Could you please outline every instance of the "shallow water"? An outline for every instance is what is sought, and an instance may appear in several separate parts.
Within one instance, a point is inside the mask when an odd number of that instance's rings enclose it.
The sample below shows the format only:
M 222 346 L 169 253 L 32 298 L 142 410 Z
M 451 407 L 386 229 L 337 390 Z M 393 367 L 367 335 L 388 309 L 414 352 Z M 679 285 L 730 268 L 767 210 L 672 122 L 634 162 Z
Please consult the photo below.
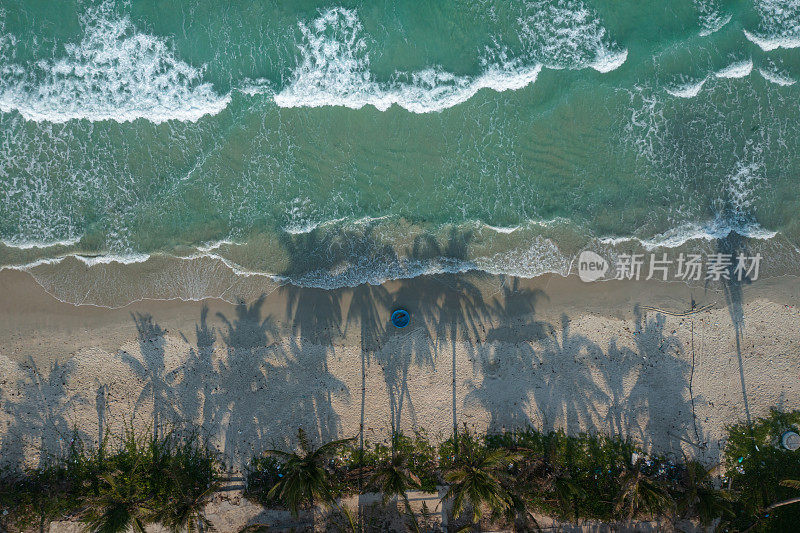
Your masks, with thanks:
M 800 133 L 800 1 L 790 0 L 635 2 L 561 0 L 514 2 L 491 1 L 291 3 L 273 2 L 65 2 L 54 5 L 6 0 L 0 12 L 0 265 L 28 270 L 53 293 L 68 301 L 117 305 L 143 296 L 201 298 L 260 280 L 332 287 L 445 271 L 478 270 L 531 277 L 546 272 L 570 273 L 577 253 L 588 248 L 608 255 L 631 250 L 714 250 L 731 231 L 743 236 L 746 250 L 765 254 L 765 274 L 797 273 L 800 240 L 798 176 Z

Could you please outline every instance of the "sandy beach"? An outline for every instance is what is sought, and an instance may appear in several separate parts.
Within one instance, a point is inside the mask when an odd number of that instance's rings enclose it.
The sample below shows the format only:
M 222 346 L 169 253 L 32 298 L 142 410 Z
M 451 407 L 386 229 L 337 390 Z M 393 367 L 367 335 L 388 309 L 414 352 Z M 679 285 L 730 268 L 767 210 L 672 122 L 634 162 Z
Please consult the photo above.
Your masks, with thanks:
M 104 430 L 118 435 L 126 425 L 200 431 L 235 470 L 264 448 L 290 445 L 297 427 L 303 427 L 315 441 L 358 435 L 362 424 L 366 440 L 385 441 L 393 426 L 403 431 L 423 430 L 436 440 L 448 438 L 454 423 L 483 431 L 505 431 L 530 424 L 537 428 L 627 435 L 653 451 L 717 461 L 725 425 L 766 413 L 771 406 L 790 407 L 800 402 L 800 286 L 794 278 L 763 279 L 750 285 L 716 289 L 669 283 L 618 281 L 586 284 L 573 277 L 547 276 L 527 280 L 478 274 L 432 276 L 332 291 L 284 286 L 259 299 L 235 305 L 222 301 L 141 301 L 119 309 L 67 305 L 48 295 L 26 272 L 0 272 L 0 455 L 4 464 L 18 464 L 63 451 L 75 429 L 86 442 L 97 442 Z M 389 313 L 399 305 L 411 311 L 411 325 L 402 331 L 390 326 Z M 694 300 L 695 308 L 712 307 L 686 316 L 674 316 L 690 309 Z

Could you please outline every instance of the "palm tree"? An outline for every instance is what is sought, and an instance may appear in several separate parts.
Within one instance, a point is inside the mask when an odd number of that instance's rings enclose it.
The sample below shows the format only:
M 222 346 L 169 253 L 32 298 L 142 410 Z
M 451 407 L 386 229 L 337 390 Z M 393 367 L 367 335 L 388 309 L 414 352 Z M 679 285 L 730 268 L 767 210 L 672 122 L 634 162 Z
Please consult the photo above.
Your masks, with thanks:
M 769 506 L 768 509 L 769 510 L 786 505 L 797 503 L 800 503 L 800 497 L 792 498 L 778 502 Z M 800 480 L 785 479 L 780 482 L 781 486 L 792 488 L 800 490 Z
M 393 453 L 389 461 L 385 462 L 377 467 L 370 480 L 370 485 L 376 486 L 382 494 L 382 501 L 385 506 L 390 499 L 401 499 L 403 503 L 406 514 L 411 518 L 412 528 L 415 532 L 419 533 L 420 529 L 416 516 L 411 508 L 407 493 L 411 489 L 419 489 L 421 484 L 419 479 L 410 469 L 408 464 L 409 460 L 407 453 Z
M 494 515 L 505 515 L 512 508 L 514 501 L 508 489 L 507 467 L 515 458 L 505 449 L 487 450 L 476 445 L 465 431 L 461 451 L 452 467 L 445 474 L 445 479 L 450 485 L 442 500 L 452 500 L 452 515 L 454 519 L 461 515 L 468 506 L 472 508 L 471 524 L 475 525 L 483 516 L 483 508 L 487 506 Z
M 616 499 L 615 513 L 620 513 L 625 519 L 630 520 L 644 512 L 657 515 L 672 508 L 673 503 L 667 490 L 662 482 L 647 475 L 643 470 L 643 459 L 630 462 L 621 474 L 621 488 Z
M 714 488 L 712 480 L 713 473 L 719 466 L 711 468 L 705 468 L 699 461 L 691 460 L 686 462 L 686 470 L 679 489 L 680 493 L 676 503 L 678 513 L 684 517 L 696 517 L 703 527 L 707 527 L 716 519 L 730 514 L 732 510 L 728 502 L 727 493 Z
M 114 461 L 114 469 L 98 474 L 97 490 L 91 492 L 85 499 L 87 511 L 83 518 L 88 530 L 94 533 L 123 533 L 131 530 L 137 533 L 144 533 L 146 524 L 150 522 L 151 512 L 148 504 L 152 497 L 151 484 L 146 471 L 152 449 L 147 449 L 140 444 L 130 431 L 124 442 L 122 452 Z
M 545 455 L 541 456 L 534 450 L 527 448 L 518 448 L 519 459 L 516 463 L 518 472 L 514 479 L 518 484 L 526 489 L 526 496 L 531 499 L 544 501 L 554 506 L 557 515 L 577 522 L 580 512 L 579 504 L 587 498 L 587 492 L 571 474 L 575 467 L 569 463 L 571 459 L 569 455 L 562 457 L 560 461 L 556 440 L 557 434 L 546 435 Z
M 266 450 L 265 454 L 275 456 L 283 460 L 283 473 L 280 479 L 268 493 L 268 498 L 278 498 L 290 511 L 294 517 L 298 516 L 300 507 L 306 504 L 312 506 L 317 502 L 327 505 L 334 504 L 334 498 L 330 476 L 325 466 L 326 461 L 340 448 L 355 439 L 349 438 L 330 442 L 316 449 L 311 446 L 304 430 L 298 429 L 299 453 L 276 450 Z
M 204 447 L 197 446 L 193 441 L 187 441 L 178 447 L 170 450 L 171 441 L 164 439 L 162 448 L 166 451 L 174 450 L 175 453 L 163 454 L 166 459 L 154 469 L 154 474 L 163 479 L 159 493 L 157 506 L 151 518 L 174 533 L 185 531 L 189 533 L 213 529 L 204 512 L 206 506 L 215 492 L 220 488 L 220 479 L 218 474 L 216 457 Z
M 176 479 L 176 494 L 163 503 L 152 516 L 154 521 L 159 523 L 173 533 L 202 531 L 213 530 L 213 526 L 205 515 L 204 509 L 213 495 L 219 488 L 219 484 L 210 484 L 198 491 L 184 486 Z

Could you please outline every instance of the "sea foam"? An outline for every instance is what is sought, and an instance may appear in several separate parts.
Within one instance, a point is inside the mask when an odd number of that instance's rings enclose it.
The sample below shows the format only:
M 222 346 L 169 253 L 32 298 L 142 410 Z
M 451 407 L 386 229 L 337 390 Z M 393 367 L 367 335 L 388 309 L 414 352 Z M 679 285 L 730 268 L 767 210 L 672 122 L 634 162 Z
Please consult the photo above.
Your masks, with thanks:
M 0 69 L 4 75 L 0 83 L 0 112 L 18 111 L 26 120 L 60 123 L 75 119 L 95 121 L 109 120 L 123 122 L 142 118 L 155 123 L 171 120 L 196 121 L 205 115 L 216 115 L 228 105 L 231 95 L 218 95 L 210 84 L 202 80 L 202 68 L 196 68 L 177 58 L 167 41 L 156 36 L 137 31 L 128 17 L 115 15 L 109 2 L 98 7 L 88 9 L 81 20 L 84 36 L 80 42 L 64 44 L 64 56 L 25 64 L 17 64 L 10 53 L 0 47 Z
M 602 72 L 614 70 L 625 62 L 628 51 L 615 48 L 604 40 L 604 30 L 591 21 L 586 23 L 593 29 L 591 44 L 596 46 L 587 51 L 578 46 L 586 41 L 576 41 L 583 26 L 576 24 L 566 33 L 551 29 L 551 33 L 562 40 L 548 43 L 548 48 L 526 58 L 509 58 L 506 49 L 495 53 L 499 61 L 484 61 L 484 71 L 478 76 L 461 76 L 434 66 L 414 72 L 396 72 L 392 79 L 384 82 L 376 80 L 370 70 L 370 57 L 361 22 L 356 11 L 342 8 L 333 8 L 322 13 L 311 23 L 299 22 L 301 37 L 298 62 L 289 85 L 275 95 L 274 100 L 279 107 L 305 107 L 338 106 L 357 109 L 370 105 L 383 112 L 394 104 L 416 114 L 441 111 L 467 101 L 483 88 L 499 92 L 521 89 L 535 82 L 544 64 L 540 59 L 554 59 L 548 66 L 555 68 L 579 68 L 590 67 Z M 521 19 L 522 35 L 530 34 L 530 25 L 539 26 L 526 19 Z M 575 61 L 569 63 L 555 52 L 559 51 Z
M 732 18 L 732 14 L 728 13 L 722 13 L 718 0 L 694 0 L 695 7 L 699 15 L 701 27 L 700 36 L 708 36 L 718 31 L 728 23 Z
M 754 31 L 743 30 L 745 37 L 765 51 L 770 51 L 779 48 L 795 48 L 800 47 L 800 0 L 757 0 L 754 4 L 761 19 L 758 30 Z
M 715 77 L 720 78 L 730 78 L 728 79 L 742 78 L 750 74 L 753 68 L 753 61 L 749 59 L 744 61 L 735 62 L 724 68 L 714 73 Z
M 758 70 L 762 77 L 768 81 L 777 85 L 782 86 L 789 86 L 794 85 L 796 81 L 787 75 L 781 72 L 774 70 L 763 68 L 759 68 Z
M 692 98 L 698 95 L 708 78 L 704 78 L 698 81 L 694 81 L 673 87 L 665 89 L 667 93 L 673 96 L 683 98 Z

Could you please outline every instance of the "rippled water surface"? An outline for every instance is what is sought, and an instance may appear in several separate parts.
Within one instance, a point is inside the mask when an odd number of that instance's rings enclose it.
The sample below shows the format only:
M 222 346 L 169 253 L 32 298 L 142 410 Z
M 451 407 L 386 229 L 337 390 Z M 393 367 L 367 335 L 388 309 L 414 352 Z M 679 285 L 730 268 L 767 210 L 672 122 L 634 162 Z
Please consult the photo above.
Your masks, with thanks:
M 29 270 L 47 289 L 67 301 L 117 305 L 140 297 L 203 298 L 269 282 L 335 287 L 442 271 L 477 270 L 525 276 L 570 271 L 575 255 L 586 247 L 607 252 L 693 247 L 714 250 L 715 240 L 736 232 L 750 249 L 764 252 L 767 273 L 797 272 L 800 214 L 800 1 L 792 0 L 633 2 L 602 0 L 315 2 L 205 1 L 35 3 L 5 0 L 0 11 L 0 265 Z

